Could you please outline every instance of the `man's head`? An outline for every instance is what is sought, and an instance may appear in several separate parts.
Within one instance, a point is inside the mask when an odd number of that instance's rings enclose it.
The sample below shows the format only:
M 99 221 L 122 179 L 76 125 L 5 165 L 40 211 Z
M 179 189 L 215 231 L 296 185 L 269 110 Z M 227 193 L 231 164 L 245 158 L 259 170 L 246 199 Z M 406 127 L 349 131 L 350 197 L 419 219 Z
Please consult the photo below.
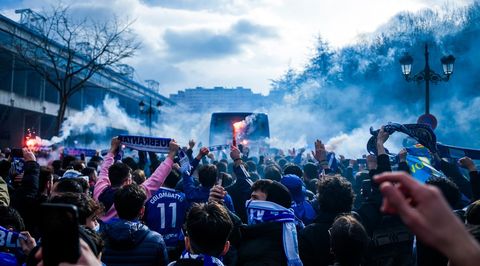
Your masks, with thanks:
M 216 257 L 226 254 L 229 248 L 230 244 L 228 240 L 233 227 L 233 224 L 225 207 L 213 202 L 210 202 L 205 204 L 194 204 L 186 216 L 186 221 L 184 227 L 186 233 L 185 244 L 187 250 L 195 254 L 204 254 Z
M 134 220 L 143 216 L 144 208 L 144 204 L 147 198 L 145 191 L 139 186 L 135 184 L 130 184 L 122 187 L 115 193 L 114 198 L 114 205 L 119 217 L 120 218 L 126 220 Z
M 431 185 L 432 185 L 440 189 L 444 197 L 445 197 L 451 208 L 455 208 L 455 206 L 458 202 L 460 200 L 461 196 L 458 186 L 448 178 L 436 177 L 431 177 L 424 183 Z
M 81 183 L 80 184 L 80 179 L 74 178 L 61 178 L 63 179 L 59 179 L 56 183 L 54 183 L 50 196 L 53 197 L 60 194 L 68 192 L 77 193 L 83 193 L 84 189 Z
M 49 195 L 52 189 L 53 185 L 53 169 L 43 166 L 41 168 L 40 166 L 39 185 L 39 192 L 40 194 L 45 193 L 43 194 Z
M 20 214 L 14 208 L 5 206 L 0 206 L 0 226 L 17 232 L 24 231 L 25 227 L 24 222 Z
M 354 196 L 352 188 L 351 183 L 341 176 L 337 175 L 331 176 L 327 175 L 318 181 L 318 200 L 320 208 L 323 212 L 335 214 L 350 212 L 352 207 Z
M 304 180 L 308 181 L 309 180 L 316 178 L 318 178 L 319 172 L 318 174 L 318 169 L 316 165 L 312 163 L 306 163 L 303 168 L 304 176 Z
M 132 177 L 133 181 L 137 184 L 139 185 L 143 183 L 146 180 L 146 176 L 143 170 L 139 169 L 138 169 L 134 171 L 133 170 Z
M 131 168 L 127 165 L 123 163 L 119 162 L 117 162 L 112 165 L 108 170 L 108 176 L 111 183 L 112 187 L 119 187 L 123 185 L 131 184 L 132 183 L 131 172 Z
M 218 175 L 217 169 L 215 165 L 208 164 L 201 167 L 198 172 L 199 180 L 199 181 L 203 187 L 211 188 L 215 185 L 217 181 Z
M 295 175 L 300 178 L 303 176 L 303 172 L 301 168 L 298 166 L 294 164 L 289 164 L 285 166 L 283 173 L 284 175 L 288 175 L 292 174 Z
M 80 225 L 84 225 L 93 229 L 97 225 L 96 218 L 101 213 L 101 208 L 99 204 L 89 196 L 85 194 L 79 193 L 74 193 L 68 192 L 52 197 L 49 202 L 52 203 L 57 203 L 70 204 L 76 206 L 78 211 L 78 221 Z
M 165 180 L 164 184 L 162 185 L 168 188 L 175 188 L 180 179 L 180 175 L 177 170 L 173 169 L 172 169 L 169 174 Z
M 273 180 L 276 181 L 280 181 L 281 177 L 282 177 L 280 169 L 276 165 L 272 164 L 265 167 L 264 174 L 265 179 Z
M 289 174 L 284 176 L 283 176 L 280 182 L 285 186 L 287 187 L 293 199 L 296 203 L 300 203 L 304 201 L 305 201 L 305 199 L 306 189 L 302 180 L 297 175 L 293 174 Z
M 329 231 L 330 237 L 331 249 L 335 257 L 335 260 L 342 265 L 360 265 L 363 255 L 366 251 L 368 246 L 369 240 L 367 233 L 361 223 L 356 220 L 352 215 L 348 215 L 337 217 Z
M 467 209 L 465 216 L 466 216 L 466 223 L 469 224 L 476 225 L 480 225 L 480 200 L 476 200 L 478 201 L 473 202 Z
M 253 200 L 261 200 L 273 202 L 282 206 L 286 208 L 290 208 L 291 206 L 292 199 L 288 188 L 283 185 L 279 182 L 266 179 L 262 179 L 255 182 L 252 186 L 251 191 L 252 189 L 251 198 Z

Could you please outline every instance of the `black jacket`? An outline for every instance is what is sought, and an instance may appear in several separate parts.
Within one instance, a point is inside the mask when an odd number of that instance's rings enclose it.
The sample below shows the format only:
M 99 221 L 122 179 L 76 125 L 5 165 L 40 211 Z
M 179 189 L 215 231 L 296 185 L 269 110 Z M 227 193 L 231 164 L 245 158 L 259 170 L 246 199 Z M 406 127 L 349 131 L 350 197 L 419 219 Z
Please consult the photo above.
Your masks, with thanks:
M 242 238 L 238 253 L 238 261 L 237 265 L 264 265 L 262 266 L 271 265 L 287 265 L 287 260 L 283 246 L 283 223 L 268 222 L 254 225 L 243 226 L 241 229 Z
M 134 265 L 139 266 L 146 265 L 167 265 L 168 258 L 165 244 L 160 234 L 151 230 L 146 226 L 138 222 L 127 221 L 119 219 L 105 225 L 103 229 L 103 238 L 105 241 L 105 248 L 102 256 L 102 260 L 107 266 L 124 265 Z
M 332 214 L 323 212 L 319 212 L 313 223 L 307 226 L 301 231 L 299 233 L 299 238 L 298 240 L 300 257 L 304 266 L 313 265 L 330 265 L 334 263 L 334 258 L 330 251 L 330 239 L 328 231 L 332 224 L 337 214 Z

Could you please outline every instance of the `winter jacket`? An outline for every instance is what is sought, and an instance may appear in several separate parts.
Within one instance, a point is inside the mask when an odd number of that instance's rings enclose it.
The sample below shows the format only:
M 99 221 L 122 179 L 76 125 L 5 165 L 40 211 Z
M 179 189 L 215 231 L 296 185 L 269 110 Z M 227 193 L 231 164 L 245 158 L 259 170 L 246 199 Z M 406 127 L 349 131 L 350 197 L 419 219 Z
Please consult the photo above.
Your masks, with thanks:
M 24 169 L 23 178 L 21 182 L 21 186 L 15 189 L 14 193 L 11 194 L 11 199 L 10 206 L 16 209 L 20 214 L 24 220 L 25 226 L 28 231 L 34 231 L 35 226 L 38 222 L 38 217 L 35 208 L 38 204 L 37 195 L 38 197 L 40 168 L 39 164 L 35 161 L 26 161 L 24 165 Z
M 330 239 L 328 231 L 332 225 L 337 214 L 332 214 L 323 212 L 319 212 L 313 223 L 307 226 L 299 232 L 298 239 L 300 257 L 304 266 L 313 265 L 329 265 L 334 263 L 334 258 L 330 251 Z
M 119 219 L 113 219 L 103 227 L 102 234 L 105 241 L 105 245 L 102 257 L 102 262 L 109 266 L 124 265 L 147 266 L 168 265 L 168 257 L 165 244 L 161 235 L 151 230 L 146 226 L 138 222 Z
M 235 174 L 236 178 L 236 183 L 226 189 L 228 193 L 231 197 L 233 202 L 234 207 L 236 211 L 236 215 L 245 223 L 247 222 L 247 214 L 245 204 L 246 201 L 250 199 L 251 191 L 251 187 L 253 183 L 248 173 L 242 164 L 239 166 L 234 166 L 233 170 Z
M 104 205 L 110 206 L 106 212 L 104 216 L 100 217 L 101 220 L 105 222 L 112 218 L 117 217 L 117 213 L 113 205 L 113 195 L 116 190 L 112 189 L 110 181 L 108 177 L 108 169 L 113 165 L 114 161 L 114 154 L 108 153 L 105 158 L 101 168 L 99 176 L 96 184 L 95 185 L 93 196 L 95 200 L 102 202 L 104 199 Z M 172 168 L 173 162 L 168 156 L 149 178 L 139 186 L 143 187 L 147 195 L 147 199 L 151 197 L 153 193 L 157 191 L 162 185 Z M 103 193 L 108 193 L 104 195 Z
M 241 233 L 242 237 L 240 246 L 238 250 L 238 261 L 237 265 L 287 265 L 287 259 L 284 252 L 283 241 L 283 223 L 268 222 L 259 224 L 242 226 Z

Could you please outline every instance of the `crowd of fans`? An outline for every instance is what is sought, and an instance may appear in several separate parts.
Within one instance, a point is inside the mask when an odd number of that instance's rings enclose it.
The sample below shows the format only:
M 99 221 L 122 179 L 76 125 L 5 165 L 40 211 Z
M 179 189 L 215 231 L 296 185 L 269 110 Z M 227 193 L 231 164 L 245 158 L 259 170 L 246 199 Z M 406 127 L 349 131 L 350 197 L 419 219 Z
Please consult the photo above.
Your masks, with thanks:
M 377 154 L 366 156 L 366 164 L 340 157 L 334 170 L 329 162 L 324 144 L 317 139 L 312 155 L 307 155 L 303 149 L 273 156 L 251 156 L 232 145 L 229 157 L 217 160 L 207 148 L 198 146 L 198 153 L 194 158 L 195 141 L 191 141 L 182 149 L 174 140 L 170 141 L 168 154 L 160 155 L 150 152 L 139 152 L 137 158 L 128 157 L 118 160 L 121 144 L 120 140 L 113 138 L 109 152 L 104 156 L 94 156 L 88 160 L 67 156 L 41 166 L 37 162 L 34 153 L 26 148 L 22 150 L 24 163 L 22 173 L 18 173 L 13 166 L 11 151 L 5 148 L 0 155 L 0 236 L 0 265 L 47 265 L 43 260 L 42 238 L 46 237 L 41 222 L 43 203 L 75 205 L 78 213 L 79 241 L 79 256 L 76 263 L 63 262 L 59 265 L 342 265 L 480 265 L 480 175 L 472 159 L 464 157 L 455 164 L 434 155 L 439 169 L 447 178 L 431 177 L 423 185 L 410 176 L 405 151 L 400 151 L 398 163 L 392 163 L 384 148 L 389 135 L 381 129 L 377 137 Z M 6 237 L 10 231 L 19 233 L 17 243 Z M 188 163 L 179 161 L 179 151 L 187 155 Z M 466 168 L 470 176 L 464 177 L 459 167 Z

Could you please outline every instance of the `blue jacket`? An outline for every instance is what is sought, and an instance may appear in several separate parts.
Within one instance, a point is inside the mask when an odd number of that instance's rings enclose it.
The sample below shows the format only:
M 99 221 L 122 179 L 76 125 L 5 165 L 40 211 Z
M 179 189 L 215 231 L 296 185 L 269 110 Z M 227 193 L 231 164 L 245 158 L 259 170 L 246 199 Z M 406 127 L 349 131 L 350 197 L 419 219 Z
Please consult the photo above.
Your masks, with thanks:
M 105 241 L 105 246 L 102 258 L 102 262 L 109 266 L 124 265 L 148 266 L 153 265 L 168 265 L 168 257 L 164 240 L 160 234 L 151 230 L 147 226 L 135 221 L 130 221 L 119 219 L 112 219 L 110 222 L 105 224 L 102 230 L 103 238 Z

